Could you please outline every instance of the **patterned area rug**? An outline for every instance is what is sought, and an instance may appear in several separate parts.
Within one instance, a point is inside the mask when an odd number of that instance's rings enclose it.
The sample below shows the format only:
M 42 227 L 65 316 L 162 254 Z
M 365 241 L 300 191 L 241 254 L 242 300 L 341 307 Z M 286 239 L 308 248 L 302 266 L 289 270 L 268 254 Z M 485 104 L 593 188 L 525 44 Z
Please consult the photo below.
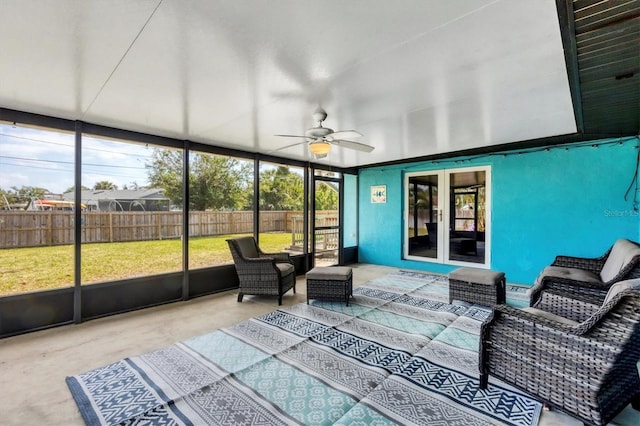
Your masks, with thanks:
M 479 390 L 478 353 L 480 324 L 490 315 L 489 308 L 457 302 L 449 305 L 447 277 L 401 271 L 372 281 L 355 289 L 351 305 L 316 301 L 283 309 L 167 347 L 68 378 L 67 383 L 87 424 L 222 425 L 331 425 L 496 425 L 536 425 L 542 405 L 525 395 L 493 379 L 486 390 Z

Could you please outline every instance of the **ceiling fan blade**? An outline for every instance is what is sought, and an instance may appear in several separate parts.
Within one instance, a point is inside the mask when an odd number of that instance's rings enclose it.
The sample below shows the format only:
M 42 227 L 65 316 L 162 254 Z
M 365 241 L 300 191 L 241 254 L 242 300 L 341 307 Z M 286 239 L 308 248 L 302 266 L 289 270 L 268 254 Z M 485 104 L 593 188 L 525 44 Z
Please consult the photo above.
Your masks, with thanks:
M 344 130 L 342 131 L 337 131 L 327 135 L 328 138 L 335 139 L 352 138 L 356 137 L 360 137 L 363 135 L 362 134 L 354 130 Z
M 293 144 L 287 145 L 276 149 L 275 151 L 279 151 L 287 149 L 296 146 L 301 145 L 305 145 L 309 142 L 304 141 L 302 142 L 297 142 Z
M 374 147 L 372 146 L 357 142 L 346 140 L 338 139 L 340 140 L 332 140 L 332 144 L 339 146 L 356 150 L 364 152 L 370 152 L 374 150 Z
M 292 137 L 299 138 L 310 139 L 306 136 L 300 135 L 289 135 L 281 134 L 277 134 L 273 136 L 282 137 Z

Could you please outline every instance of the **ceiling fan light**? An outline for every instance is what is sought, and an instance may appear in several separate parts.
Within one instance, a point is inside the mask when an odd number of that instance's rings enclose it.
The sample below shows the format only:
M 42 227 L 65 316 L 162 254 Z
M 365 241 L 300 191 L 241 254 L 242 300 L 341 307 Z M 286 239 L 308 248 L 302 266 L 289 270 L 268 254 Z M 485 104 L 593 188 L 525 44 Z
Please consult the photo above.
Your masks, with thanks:
M 322 156 L 321 158 L 327 155 L 329 152 L 331 148 L 331 144 L 325 141 L 318 141 L 316 142 L 311 142 L 309 145 L 309 149 L 311 153 L 317 156 Z

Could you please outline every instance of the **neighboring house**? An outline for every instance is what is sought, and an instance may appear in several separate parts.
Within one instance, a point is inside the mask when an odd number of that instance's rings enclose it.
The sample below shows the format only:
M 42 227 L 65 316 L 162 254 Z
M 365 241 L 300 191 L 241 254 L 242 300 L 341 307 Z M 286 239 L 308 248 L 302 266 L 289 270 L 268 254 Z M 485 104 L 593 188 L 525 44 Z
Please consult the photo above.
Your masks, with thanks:
M 127 190 L 85 190 L 81 191 L 81 202 L 85 205 L 87 211 L 170 211 L 170 200 L 163 193 L 163 189 L 157 188 L 151 188 L 149 189 Z M 74 196 L 73 192 L 63 194 L 64 200 L 73 200 Z
M 25 210 L 32 211 L 74 211 L 75 204 L 73 201 L 56 199 L 31 199 L 25 208 Z M 82 209 L 84 210 L 86 206 L 82 203 Z

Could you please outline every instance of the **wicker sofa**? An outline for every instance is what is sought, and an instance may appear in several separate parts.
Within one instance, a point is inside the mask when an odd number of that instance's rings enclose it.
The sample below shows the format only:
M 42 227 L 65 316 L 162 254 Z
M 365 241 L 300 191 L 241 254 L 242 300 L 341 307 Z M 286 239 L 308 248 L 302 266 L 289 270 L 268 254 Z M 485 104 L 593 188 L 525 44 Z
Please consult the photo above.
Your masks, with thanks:
M 530 290 L 530 306 L 535 306 L 539 304 L 542 293 L 544 289 L 559 290 L 564 293 L 579 294 L 582 300 L 587 296 L 592 296 L 590 302 L 597 305 L 604 297 L 609 289 L 614 283 L 640 277 L 640 245 L 627 239 L 619 239 L 614 244 L 605 254 L 597 258 L 584 258 L 568 256 L 557 256 L 552 264 L 544 269 L 539 275 L 534 285 Z M 537 306 L 544 310 L 544 307 Z
M 273 295 L 278 296 L 278 304 L 282 305 L 282 296 L 292 288 L 295 294 L 296 275 L 295 268 L 288 253 L 265 253 L 260 250 L 253 237 L 242 237 L 227 240 L 235 265 L 239 280 L 238 302 L 242 301 L 244 295 Z
M 491 318 L 482 326 L 480 349 L 481 388 L 486 387 L 489 374 L 527 392 L 552 407 L 566 412 L 587 424 L 602 425 L 610 421 L 630 402 L 636 410 L 640 410 L 640 380 L 636 364 L 640 361 L 640 278 L 614 284 L 595 306 L 593 294 L 581 299 L 577 292 L 565 293 L 558 289 L 546 289 L 542 291 L 542 300 L 552 294 L 556 310 L 546 311 L 534 307 L 523 310 L 501 305 L 495 307 Z M 562 315 L 573 309 L 577 312 L 573 320 Z

